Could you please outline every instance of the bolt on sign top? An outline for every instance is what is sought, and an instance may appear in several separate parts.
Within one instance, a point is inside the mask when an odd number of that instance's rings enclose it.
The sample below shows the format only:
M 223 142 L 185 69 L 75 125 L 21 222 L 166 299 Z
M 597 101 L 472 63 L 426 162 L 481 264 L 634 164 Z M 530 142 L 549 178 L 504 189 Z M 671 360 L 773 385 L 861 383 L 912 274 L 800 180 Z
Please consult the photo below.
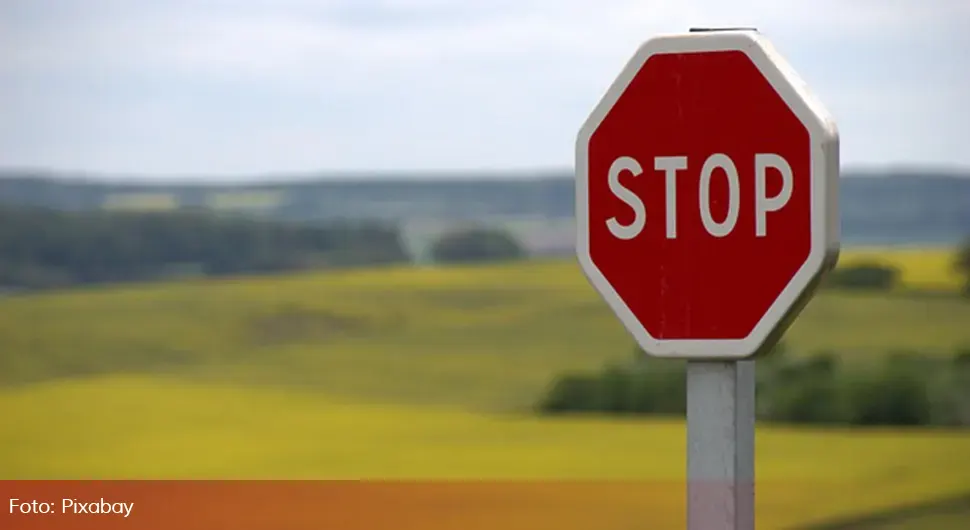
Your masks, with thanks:
M 839 218 L 837 200 L 839 174 L 839 139 L 835 122 L 769 42 L 755 30 L 702 32 L 653 38 L 639 48 L 579 130 L 576 148 L 577 256 L 584 273 L 648 355 L 671 358 L 737 360 L 758 356 L 773 346 L 811 296 L 824 274 L 834 267 L 839 251 Z

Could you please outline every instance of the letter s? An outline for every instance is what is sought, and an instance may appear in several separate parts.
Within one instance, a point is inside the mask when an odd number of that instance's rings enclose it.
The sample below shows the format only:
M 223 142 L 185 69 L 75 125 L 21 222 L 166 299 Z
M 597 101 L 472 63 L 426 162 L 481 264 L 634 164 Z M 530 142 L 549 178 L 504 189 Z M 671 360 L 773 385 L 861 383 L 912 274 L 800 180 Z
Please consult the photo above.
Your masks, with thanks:
M 609 188 L 614 195 L 634 210 L 635 218 L 629 225 L 621 225 L 614 216 L 606 221 L 607 227 L 614 236 L 623 240 L 629 240 L 638 236 L 644 228 L 646 220 L 646 213 L 645 206 L 638 196 L 620 183 L 619 176 L 624 171 L 629 171 L 635 176 L 639 176 L 643 171 L 641 166 L 633 157 L 621 156 L 614 161 L 609 170 L 608 177 Z

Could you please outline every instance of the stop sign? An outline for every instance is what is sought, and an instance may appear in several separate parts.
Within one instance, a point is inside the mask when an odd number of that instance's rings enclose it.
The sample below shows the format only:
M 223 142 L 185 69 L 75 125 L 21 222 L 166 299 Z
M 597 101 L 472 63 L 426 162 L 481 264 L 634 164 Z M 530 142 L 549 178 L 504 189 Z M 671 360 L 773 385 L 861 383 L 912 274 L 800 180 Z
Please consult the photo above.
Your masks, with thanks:
M 639 48 L 580 129 L 576 150 L 577 256 L 585 274 L 644 350 L 653 356 L 698 359 L 739 359 L 757 356 L 773 345 L 810 297 L 821 276 L 835 265 L 839 247 L 839 220 L 836 202 L 839 173 L 838 133 L 834 121 L 765 38 L 753 30 L 664 36 L 649 40 Z

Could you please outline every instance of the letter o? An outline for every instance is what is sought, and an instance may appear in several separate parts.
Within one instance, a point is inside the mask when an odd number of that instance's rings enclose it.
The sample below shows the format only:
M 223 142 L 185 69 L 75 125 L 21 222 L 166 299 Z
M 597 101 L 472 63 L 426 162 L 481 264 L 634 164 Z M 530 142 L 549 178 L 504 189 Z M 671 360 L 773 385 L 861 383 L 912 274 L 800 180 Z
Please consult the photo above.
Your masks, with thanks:
M 710 156 L 705 162 L 701 170 L 699 188 L 699 206 L 701 218 L 705 229 L 714 237 L 725 237 L 731 232 L 736 224 L 740 208 L 740 186 L 737 170 L 731 159 L 726 154 L 718 153 Z M 720 222 L 715 221 L 711 213 L 710 186 L 713 171 L 719 168 L 723 170 L 728 180 L 729 195 L 728 200 L 728 211 L 724 220 Z

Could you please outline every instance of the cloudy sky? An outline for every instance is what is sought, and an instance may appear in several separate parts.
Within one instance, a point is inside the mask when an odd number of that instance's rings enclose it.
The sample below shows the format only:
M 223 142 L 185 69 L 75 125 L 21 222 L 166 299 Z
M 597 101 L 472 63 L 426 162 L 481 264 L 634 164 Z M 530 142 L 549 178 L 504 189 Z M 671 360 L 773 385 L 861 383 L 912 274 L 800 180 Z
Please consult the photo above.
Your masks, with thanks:
M 440 170 L 569 167 L 577 128 L 640 42 L 657 33 L 680 32 L 691 26 L 741 25 L 758 27 L 786 55 L 839 121 L 844 165 L 926 164 L 970 167 L 970 37 L 970 0 L 955 0 L 361 0 L 0 0 L 0 166 L 35 167 L 150 177 L 200 175 L 242 178 L 262 173 L 349 170 Z

